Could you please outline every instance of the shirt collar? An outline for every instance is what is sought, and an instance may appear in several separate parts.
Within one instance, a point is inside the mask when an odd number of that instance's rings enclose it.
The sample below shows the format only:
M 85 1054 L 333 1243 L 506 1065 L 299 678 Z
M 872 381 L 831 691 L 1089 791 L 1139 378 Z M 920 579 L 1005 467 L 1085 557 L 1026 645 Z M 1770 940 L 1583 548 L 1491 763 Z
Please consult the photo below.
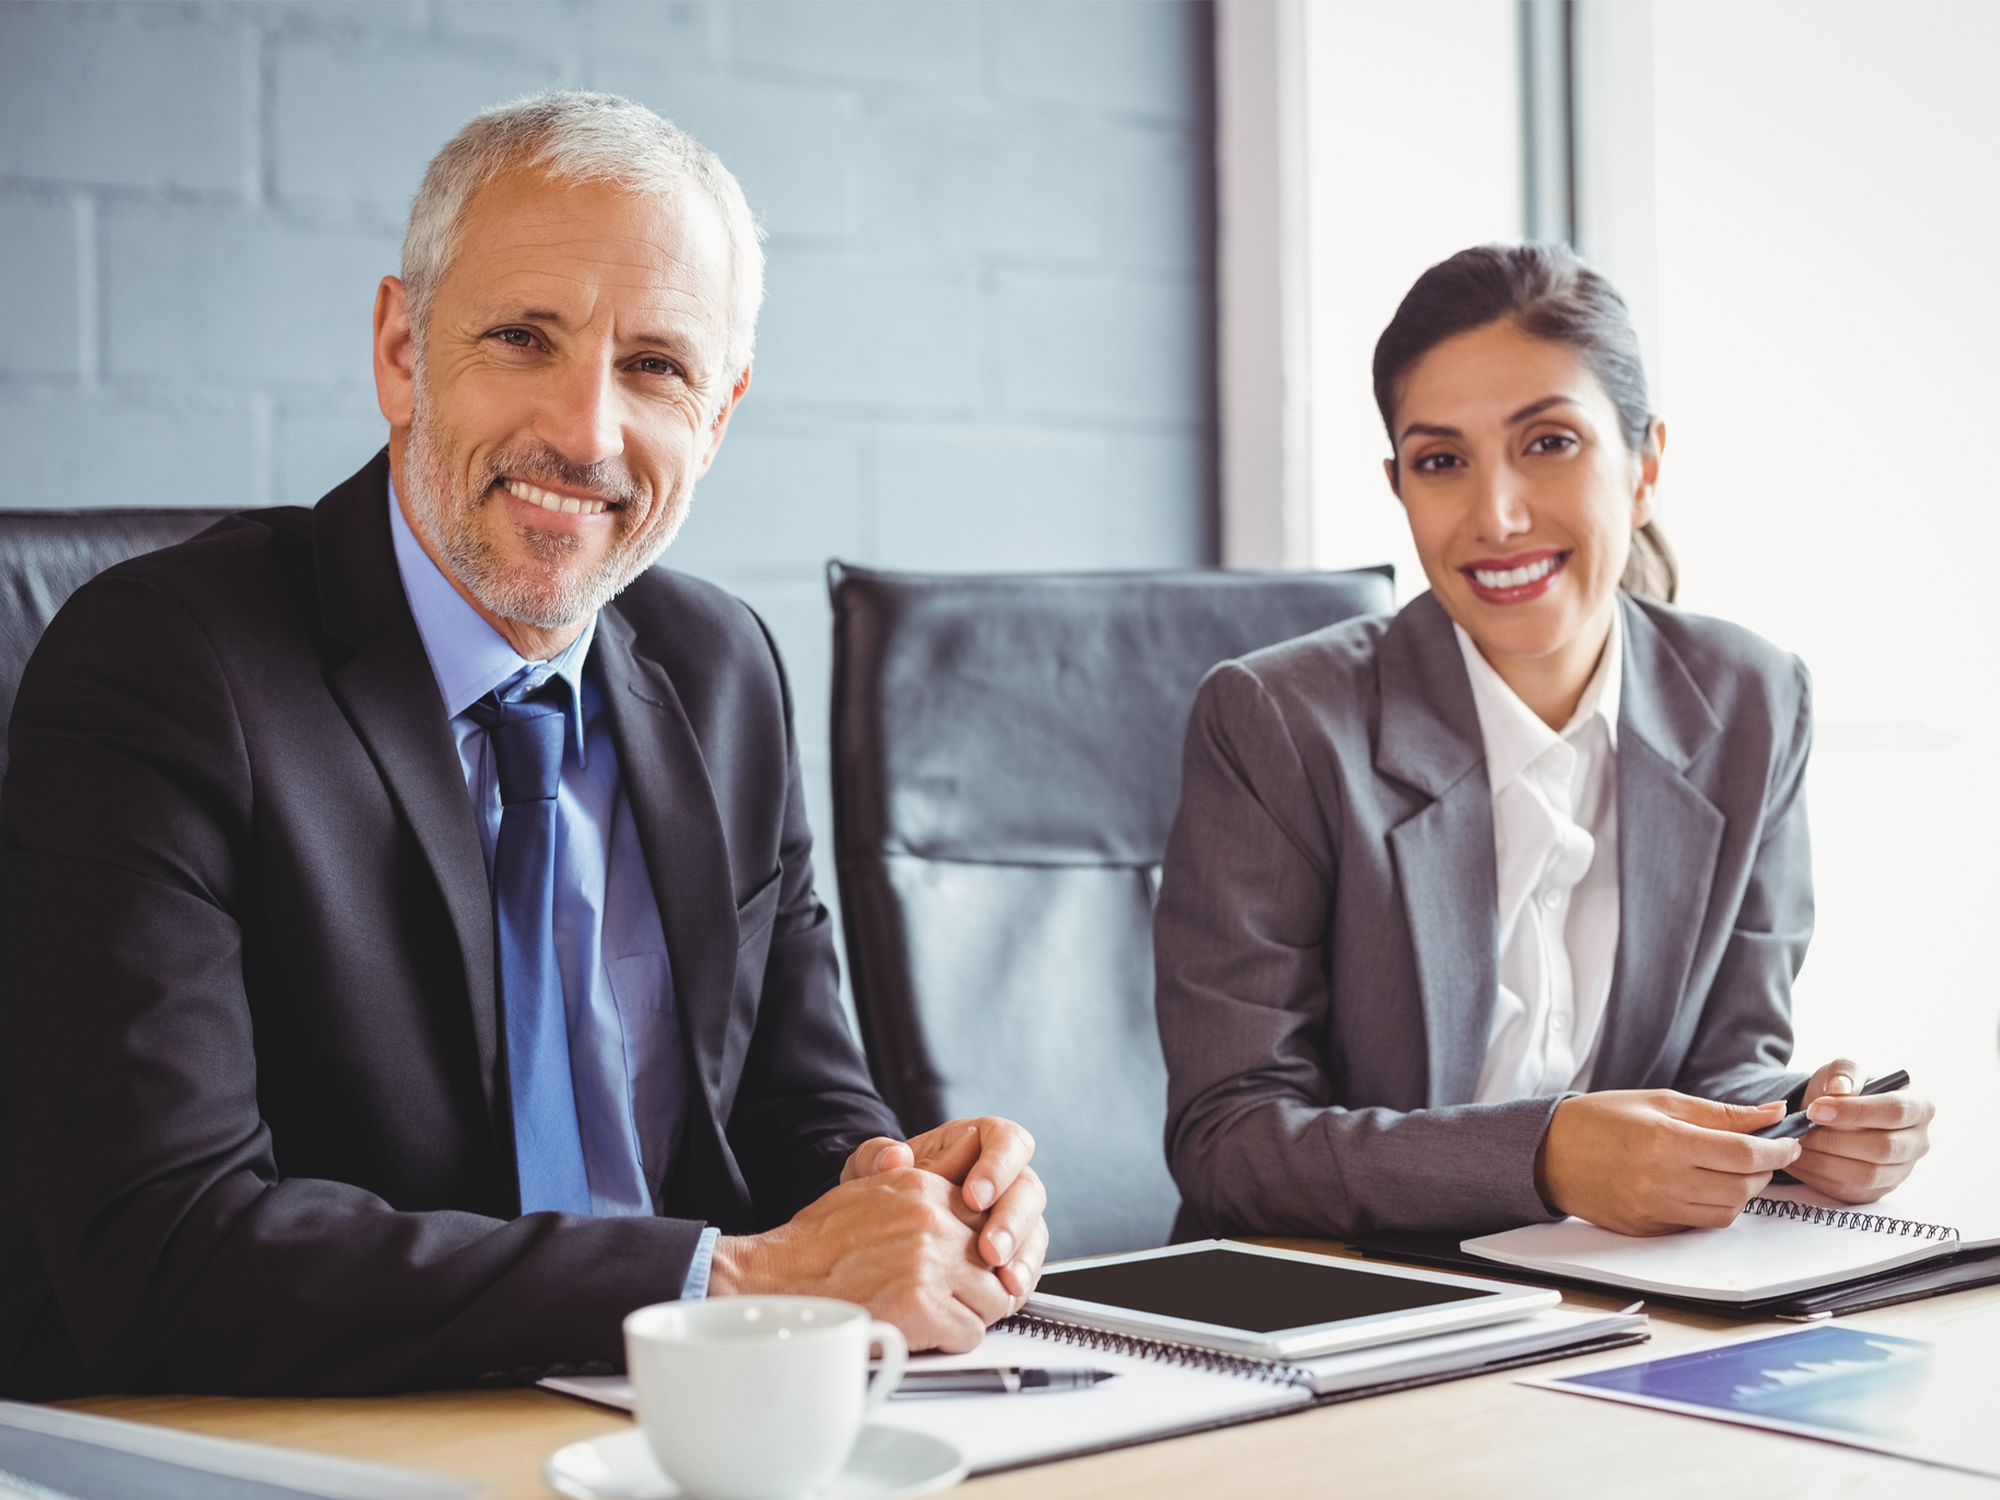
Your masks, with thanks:
M 1614 606 L 1610 630 L 1602 655 L 1572 717 L 1559 736 L 1516 695 L 1484 657 L 1467 632 L 1454 621 L 1453 627 L 1470 681 L 1484 745 L 1491 788 L 1496 791 L 1509 784 L 1559 739 L 1575 739 L 1594 718 L 1603 724 L 1608 745 L 1615 751 L 1622 686 L 1622 608 Z
M 580 764 L 584 757 L 582 668 L 592 644 L 597 618 L 594 613 L 575 642 L 548 662 L 532 662 L 524 658 L 469 604 L 431 559 L 407 523 L 392 481 L 388 484 L 388 501 L 393 542 L 401 580 L 449 717 L 456 718 L 485 695 L 520 678 L 529 688 L 558 675 L 570 685 L 570 732 Z

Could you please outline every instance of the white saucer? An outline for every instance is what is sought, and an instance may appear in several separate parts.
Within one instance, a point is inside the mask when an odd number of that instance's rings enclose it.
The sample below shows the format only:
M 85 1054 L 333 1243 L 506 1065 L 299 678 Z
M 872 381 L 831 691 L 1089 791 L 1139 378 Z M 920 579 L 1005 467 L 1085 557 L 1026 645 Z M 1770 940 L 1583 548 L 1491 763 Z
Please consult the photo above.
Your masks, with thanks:
M 954 1446 L 928 1435 L 892 1427 L 866 1426 L 841 1472 L 811 1500 L 911 1500 L 947 1489 L 966 1477 L 967 1463 Z M 642 1430 L 636 1427 L 601 1438 L 573 1443 L 557 1451 L 545 1464 L 542 1477 L 552 1490 L 573 1500 L 670 1500 L 683 1492 L 658 1468 Z

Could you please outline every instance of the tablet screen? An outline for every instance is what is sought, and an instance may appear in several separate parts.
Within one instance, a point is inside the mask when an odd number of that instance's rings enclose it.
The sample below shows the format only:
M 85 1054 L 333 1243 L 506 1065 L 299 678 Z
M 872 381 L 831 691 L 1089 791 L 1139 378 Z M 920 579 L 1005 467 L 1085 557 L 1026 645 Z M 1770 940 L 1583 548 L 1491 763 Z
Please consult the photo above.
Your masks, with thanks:
M 1465 1301 L 1494 1293 L 1381 1274 L 1332 1260 L 1303 1261 L 1217 1249 L 1208 1249 L 1114 1264 L 1048 1272 L 1039 1281 L 1037 1293 L 1229 1328 L 1265 1333 Z

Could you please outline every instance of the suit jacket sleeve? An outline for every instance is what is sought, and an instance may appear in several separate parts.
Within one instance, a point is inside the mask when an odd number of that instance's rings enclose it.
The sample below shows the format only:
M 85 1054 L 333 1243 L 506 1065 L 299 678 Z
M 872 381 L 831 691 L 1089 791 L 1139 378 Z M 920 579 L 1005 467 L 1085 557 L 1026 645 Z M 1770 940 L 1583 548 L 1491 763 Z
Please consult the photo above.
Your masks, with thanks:
M 1758 1103 L 1784 1097 L 1808 1075 L 1788 1068 L 1792 1051 L 1792 986 L 1805 957 L 1815 921 L 1805 784 L 1812 735 L 1811 682 L 1804 664 L 1793 658 L 1770 717 L 1774 730 L 1758 845 L 1698 1027 L 1674 1085 L 1681 1092 L 1731 1103 Z
M 1196 698 L 1185 746 L 1181 805 L 1168 845 L 1155 927 L 1158 1021 L 1169 1074 L 1168 1158 L 1188 1211 L 1210 1231 L 1350 1236 L 1382 1229 L 1475 1231 L 1551 1218 L 1533 1186 L 1533 1159 L 1557 1098 L 1408 1110 L 1344 1107 L 1326 1050 L 1331 1005 L 1326 938 L 1341 879 L 1330 828 L 1339 810 L 1320 806 L 1280 707 L 1248 668 L 1227 663 L 1210 675 Z M 1367 994 L 1340 997 L 1343 1005 L 1368 1006 Z
M 286 1175 L 284 1153 L 259 1109 L 258 1030 L 292 1018 L 254 1010 L 243 975 L 253 947 L 272 941 L 256 857 L 259 809 L 240 683 L 182 604 L 140 577 L 111 575 L 83 589 L 55 620 L 27 671 L 13 717 L 4 813 L 8 937 L 0 1057 L 25 1209 L 63 1321 L 97 1389 L 333 1393 L 472 1383 L 495 1373 L 621 1358 L 620 1318 L 636 1305 L 677 1297 L 701 1230 L 695 1222 L 535 1214 L 509 1221 L 460 1210 L 400 1211 L 375 1194 L 343 1182 Z M 415 1107 L 376 1080 L 369 1107 L 394 1113 Z M 368 1089 L 368 1081 L 328 1078 L 328 1088 Z

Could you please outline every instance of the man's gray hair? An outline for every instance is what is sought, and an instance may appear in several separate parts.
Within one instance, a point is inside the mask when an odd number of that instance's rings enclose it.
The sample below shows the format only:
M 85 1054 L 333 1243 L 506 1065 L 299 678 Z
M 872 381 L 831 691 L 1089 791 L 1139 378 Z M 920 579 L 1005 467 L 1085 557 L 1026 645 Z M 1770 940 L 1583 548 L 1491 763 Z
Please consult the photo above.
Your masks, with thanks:
M 609 182 L 641 194 L 669 196 L 696 185 L 720 212 L 731 246 L 731 301 L 723 396 L 752 360 L 757 315 L 763 298 L 764 261 L 759 228 L 737 181 L 714 153 L 647 107 L 613 94 L 550 90 L 487 111 L 472 119 L 431 161 L 411 209 L 402 251 L 401 274 L 418 355 L 421 359 L 431 302 L 458 249 L 467 210 L 477 191 L 495 177 L 514 170 L 535 170 L 560 183 Z

